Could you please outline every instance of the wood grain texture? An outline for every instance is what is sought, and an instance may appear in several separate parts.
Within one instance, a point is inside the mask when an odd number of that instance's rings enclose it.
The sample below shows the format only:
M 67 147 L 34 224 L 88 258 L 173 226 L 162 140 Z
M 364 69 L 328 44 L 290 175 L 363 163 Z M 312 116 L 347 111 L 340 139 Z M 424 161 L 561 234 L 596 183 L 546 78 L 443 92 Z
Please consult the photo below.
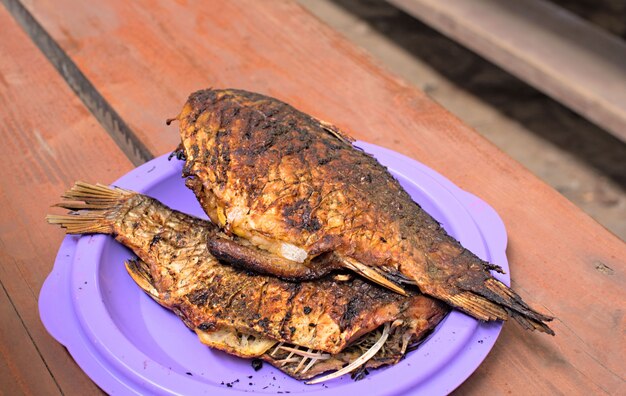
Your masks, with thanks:
M 108 104 L 90 82 L 67 56 L 56 42 L 31 15 L 18 0 L 1 0 L 13 16 L 48 59 L 99 122 L 109 133 L 119 147 L 136 166 L 153 158 L 145 146 L 112 108 Z
M 61 394 L 60 390 L 52 377 L 29 335 L 29 333 L 3 287 L 0 287 L 0 336 L 0 394 L 14 395 L 27 394 L 52 395 Z
M 597 27 L 545 0 L 505 1 L 493 0 L 387 0 L 394 4 L 559 101 L 626 141 L 626 43 Z
M 0 389 L 7 394 L 92 394 L 101 392 L 76 364 L 66 350 L 47 333 L 39 318 L 37 299 L 42 283 L 52 268 L 57 250 L 64 235 L 62 231 L 46 224 L 44 218 L 58 198 L 75 180 L 110 182 L 131 169 L 132 165 L 36 47 L 14 21 L 4 7 L 0 7 L 0 24 L 3 38 L 0 42 L 0 164 L 1 173 L 0 206 L 0 303 L 2 314 L 0 353 L 3 361 L 0 378 Z
M 419 160 L 492 205 L 502 217 L 509 233 L 508 251 L 514 287 L 528 301 L 556 316 L 556 338 L 526 332 L 514 324 L 507 324 L 495 348 L 472 377 L 458 391 L 463 394 L 505 394 L 509 393 L 546 394 L 624 393 L 626 370 L 621 352 L 626 349 L 624 337 L 625 265 L 626 245 L 538 179 L 416 89 L 384 71 L 375 61 L 290 1 L 122 1 L 94 2 L 29 0 L 26 7 L 155 156 L 170 151 L 179 143 L 176 127 L 165 127 L 164 119 L 177 115 L 189 92 L 206 87 L 237 87 L 272 95 L 322 119 L 333 122 L 357 138 L 387 147 Z

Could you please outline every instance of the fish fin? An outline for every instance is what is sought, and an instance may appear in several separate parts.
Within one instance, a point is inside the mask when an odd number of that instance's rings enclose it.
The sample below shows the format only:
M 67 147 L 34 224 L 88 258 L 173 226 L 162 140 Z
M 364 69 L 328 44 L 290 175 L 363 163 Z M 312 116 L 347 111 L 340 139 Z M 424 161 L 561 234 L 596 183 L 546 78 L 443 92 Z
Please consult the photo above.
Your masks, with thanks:
M 260 357 L 278 342 L 273 339 L 257 335 L 249 335 L 241 333 L 233 328 L 223 328 L 211 331 L 204 331 L 199 328 L 195 328 L 194 330 L 202 343 L 212 348 L 218 349 L 234 355 L 245 358 L 255 358 Z
M 402 287 L 388 279 L 378 271 L 350 257 L 345 256 L 341 256 L 342 262 L 344 267 L 354 271 L 360 275 L 392 291 L 404 296 L 408 296 L 407 292 Z
M 182 142 L 176 147 L 177 148 L 173 151 L 172 151 L 168 157 L 168 161 L 169 161 L 174 157 L 175 157 L 179 160 L 185 161 L 186 159 L 186 154 L 184 146 Z M 175 119 L 171 119 L 167 121 L 174 120 Z
M 236 237 L 231 238 L 217 234 L 212 234 L 207 241 L 207 247 L 210 253 L 221 261 L 225 262 L 237 267 L 263 274 L 270 274 L 286 280 L 306 280 L 317 279 L 327 274 L 338 267 L 335 263 L 334 257 L 327 255 L 319 255 L 308 263 L 301 263 L 281 257 L 277 255 L 248 244 L 244 241 Z
M 525 303 L 520 296 L 502 282 L 494 278 L 490 278 L 485 281 L 485 286 L 491 292 L 483 297 L 491 298 L 496 301 L 501 300 L 501 304 L 514 319 L 524 327 L 528 329 L 536 330 L 547 333 L 551 335 L 555 335 L 554 331 L 547 325 L 543 322 L 553 321 L 553 317 L 540 313 L 535 310 Z
M 553 321 L 552 317 L 539 313 L 526 304 L 517 293 L 495 278 L 490 277 L 479 283 L 473 282 L 461 283 L 460 288 L 464 290 L 453 295 L 441 296 L 444 300 L 456 307 L 481 320 L 487 321 L 498 320 L 507 320 L 510 316 L 527 329 L 540 331 L 554 336 L 554 332 L 545 322 Z
M 554 335 L 554 331 L 545 323 L 554 319 L 536 311 L 526 304 L 519 295 L 503 283 L 492 276 L 488 269 L 500 270 L 482 260 L 466 249 L 462 249 L 460 253 L 456 244 L 448 245 L 444 242 L 432 253 L 437 255 L 436 260 L 429 254 L 425 255 L 427 267 L 426 272 L 431 278 L 421 277 L 418 282 L 418 286 L 422 292 L 444 301 L 454 307 L 483 321 L 506 320 L 513 318 L 525 328 Z
M 56 224 L 66 229 L 66 234 L 95 234 L 99 233 L 104 234 L 109 234 L 113 231 L 112 226 L 105 222 L 106 218 L 103 214 L 97 214 L 93 213 L 89 216 L 73 215 L 47 215 L 46 219 L 49 224 Z
M 471 292 L 464 291 L 453 295 L 442 296 L 443 299 L 455 307 L 482 321 L 506 320 L 508 317 L 507 311 L 498 305 L 486 299 Z
M 90 184 L 78 181 L 71 189 L 61 196 L 65 201 L 55 205 L 73 211 L 70 215 L 47 215 L 46 219 L 48 223 L 58 225 L 66 229 L 67 234 L 76 234 L 99 233 L 109 234 L 113 233 L 113 226 L 111 218 L 111 212 L 119 207 L 121 202 L 134 195 L 135 193 L 117 187 L 113 188 L 100 184 Z
M 145 262 L 139 259 L 132 259 L 125 262 L 125 266 L 127 271 L 131 277 L 137 284 L 138 286 L 154 299 L 158 302 L 162 301 L 159 294 L 154 285 L 154 281 L 150 272 L 149 265 Z
M 325 121 L 318 119 L 316 119 L 322 128 L 323 129 L 344 143 L 351 145 L 356 140 L 338 128 L 334 125 Z

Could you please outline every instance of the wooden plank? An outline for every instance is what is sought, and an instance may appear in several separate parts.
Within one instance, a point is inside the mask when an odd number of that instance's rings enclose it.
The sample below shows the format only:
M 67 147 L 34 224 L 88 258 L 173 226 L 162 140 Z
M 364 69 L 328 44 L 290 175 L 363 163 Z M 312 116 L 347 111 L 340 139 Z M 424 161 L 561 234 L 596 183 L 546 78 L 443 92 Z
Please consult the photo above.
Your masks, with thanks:
M 496 0 L 387 0 L 397 6 L 525 81 L 591 120 L 626 142 L 626 43 L 577 16 L 545 0 L 506 1 Z
M 166 127 L 163 119 L 176 115 L 189 92 L 206 87 L 237 87 L 271 94 L 323 119 L 334 122 L 358 138 L 390 148 L 416 158 L 493 205 L 505 222 L 509 235 L 509 256 L 515 288 L 529 301 L 546 306 L 556 317 L 554 338 L 524 331 L 514 324 L 507 324 L 497 345 L 479 369 L 461 388 L 460 393 L 477 394 L 488 392 L 502 394 L 523 389 L 529 394 L 570 393 L 619 393 L 624 390 L 625 370 L 621 351 L 625 349 L 623 303 L 626 299 L 624 272 L 625 245 L 557 193 L 420 92 L 386 72 L 360 50 L 290 1 L 173 2 L 162 0 L 129 2 L 115 1 L 92 3 L 60 0 L 52 4 L 42 0 L 30 0 L 25 7 L 63 49 L 79 69 L 154 155 L 171 151 L 178 142 L 176 127 Z
M 52 395 L 61 393 L 50 373 L 44 363 L 12 303 L 5 292 L 4 287 L 0 287 L 0 333 L 0 393 L 10 395 L 29 394 Z
M 0 182 L 0 282 L 3 288 L 0 292 L 0 302 L 2 317 L 0 352 L 8 372 L 0 368 L 0 389 L 8 394 L 16 394 L 11 390 L 33 394 L 89 394 L 100 393 L 98 389 L 76 364 L 66 350 L 47 333 L 39 318 L 37 299 L 41 285 L 52 268 L 57 250 L 64 235 L 62 231 L 45 224 L 44 217 L 61 193 L 77 179 L 109 182 L 131 169 L 132 165 L 71 90 L 43 55 L 20 28 L 4 7 L 0 7 L 0 24 L 3 38 L 0 42 L 0 141 Z

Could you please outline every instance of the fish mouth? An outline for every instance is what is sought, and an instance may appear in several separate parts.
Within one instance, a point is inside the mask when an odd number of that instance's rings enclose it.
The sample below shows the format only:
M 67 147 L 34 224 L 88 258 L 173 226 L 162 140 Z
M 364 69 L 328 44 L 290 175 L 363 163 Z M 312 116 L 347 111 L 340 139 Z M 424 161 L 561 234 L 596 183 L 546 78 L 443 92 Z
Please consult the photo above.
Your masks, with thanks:
M 333 354 L 285 342 L 279 342 L 270 338 L 246 333 L 232 329 L 223 329 L 209 332 L 195 329 L 201 342 L 208 346 L 245 358 L 260 358 L 292 377 L 301 380 L 311 380 L 306 384 L 321 383 L 352 372 L 352 379 L 360 379 L 367 373 L 367 369 L 372 369 L 385 365 L 393 365 L 402 359 L 407 352 L 416 348 L 425 338 L 429 332 L 416 337 L 415 329 L 400 320 L 396 320 L 384 324 L 358 338 L 340 352 Z M 330 373 L 324 376 L 312 379 L 324 373 Z

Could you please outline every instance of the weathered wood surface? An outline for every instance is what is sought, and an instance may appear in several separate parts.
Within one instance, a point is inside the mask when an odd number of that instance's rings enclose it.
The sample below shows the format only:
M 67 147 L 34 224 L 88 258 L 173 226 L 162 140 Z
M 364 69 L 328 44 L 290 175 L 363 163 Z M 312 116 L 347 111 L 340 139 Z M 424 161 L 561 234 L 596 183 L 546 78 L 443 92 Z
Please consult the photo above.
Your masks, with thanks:
M 626 142 L 626 43 L 622 40 L 545 0 L 504 1 L 499 0 L 387 0 L 515 75 L 591 120 Z
M 172 2 L 168 1 L 104 2 L 57 1 L 53 4 L 45 1 L 31 0 L 24 5 L 98 92 L 80 92 L 88 102 L 90 95 L 99 94 L 154 156 L 173 150 L 178 141 L 176 126 L 166 127 L 164 120 L 177 114 L 190 91 L 208 87 L 237 87 L 273 95 L 325 120 L 333 122 L 357 138 L 394 149 L 428 165 L 492 205 L 502 217 L 509 233 L 508 253 L 514 286 L 527 300 L 555 315 L 556 338 L 522 331 L 515 323 L 507 324 L 491 354 L 458 392 L 464 394 L 504 394 L 511 393 L 544 394 L 624 393 L 624 302 L 626 298 L 624 271 L 626 245 L 554 191 L 421 93 L 383 70 L 375 61 L 290 1 Z M 53 250 L 59 245 L 52 240 L 47 248 Z M 86 177 L 77 170 L 70 178 Z M 89 180 L 98 179 L 94 172 Z
M 0 45 L 0 163 L 2 188 L 0 195 L 0 316 L 0 394 L 15 395 L 93 394 L 100 391 L 84 374 L 64 348 L 49 335 L 42 325 L 37 308 L 39 289 L 51 269 L 64 232 L 46 225 L 44 217 L 61 193 L 77 179 L 109 182 L 131 169 L 131 164 L 29 38 L 16 23 L 4 7 L 0 6 L 1 41 Z

